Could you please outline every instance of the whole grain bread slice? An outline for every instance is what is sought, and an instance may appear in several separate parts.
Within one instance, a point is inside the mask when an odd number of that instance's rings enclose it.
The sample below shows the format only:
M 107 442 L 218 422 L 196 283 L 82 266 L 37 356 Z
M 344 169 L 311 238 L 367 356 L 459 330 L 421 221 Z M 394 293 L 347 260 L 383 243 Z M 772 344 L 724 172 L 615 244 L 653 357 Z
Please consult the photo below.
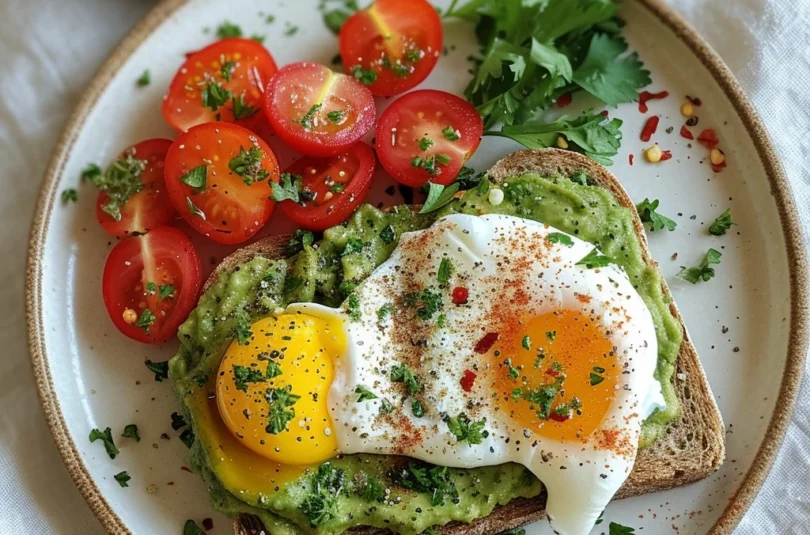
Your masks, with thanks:
M 633 471 L 615 497 L 621 498 L 639 495 L 680 486 L 705 478 L 719 468 L 725 458 L 725 431 L 721 416 L 698 357 L 676 305 L 672 302 L 669 309 L 682 326 L 684 336 L 672 381 L 682 408 L 682 414 L 678 421 L 672 423 L 654 445 L 639 451 Z M 635 211 L 635 205 L 616 177 L 601 165 L 577 153 L 554 149 L 515 152 L 496 163 L 488 174 L 496 183 L 513 176 L 529 173 L 570 176 L 581 171 L 585 172 L 595 184 L 610 191 L 620 204 Z M 497 508 L 488 516 L 468 524 L 453 522 L 437 530 L 442 535 L 487 535 L 509 530 L 544 517 L 546 496 L 544 492 L 532 499 L 519 498 Z M 259 255 L 271 258 L 281 258 L 289 236 L 275 236 L 263 239 L 230 255 L 217 268 L 206 283 L 206 289 L 221 271 L 230 269 Z M 234 520 L 235 535 L 259 535 L 266 532 L 257 517 L 242 515 Z M 650 254 L 641 220 L 636 213 L 634 227 L 642 245 L 645 263 L 657 267 Z M 360 526 L 348 531 L 354 535 L 388 535 L 390 531 L 379 528 Z M 671 297 L 667 283 L 662 281 L 664 294 Z

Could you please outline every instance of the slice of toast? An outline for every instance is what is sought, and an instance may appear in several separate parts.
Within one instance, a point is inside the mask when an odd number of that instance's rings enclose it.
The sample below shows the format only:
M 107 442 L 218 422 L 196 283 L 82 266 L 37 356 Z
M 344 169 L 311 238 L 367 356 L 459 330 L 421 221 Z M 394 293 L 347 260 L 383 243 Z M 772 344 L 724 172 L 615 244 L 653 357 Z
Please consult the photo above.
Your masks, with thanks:
M 681 419 L 671 424 L 655 444 L 639 451 L 633 471 L 614 498 L 620 498 L 639 495 L 684 485 L 704 478 L 718 469 L 725 458 L 725 432 L 721 416 L 693 345 L 674 301 L 670 306 L 672 314 L 683 326 L 684 335 L 672 380 L 682 409 Z M 488 174 L 496 183 L 512 176 L 528 173 L 569 176 L 583 170 L 595 184 L 610 191 L 620 204 L 636 212 L 634 204 L 618 180 L 606 168 L 579 154 L 556 149 L 515 152 L 496 163 Z M 497 508 L 488 516 L 468 524 L 455 522 L 446 525 L 437 530 L 441 535 L 486 535 L 498 533 L 543 518 L 546 496 L 544 492 L 532 499 L 520 498 Z M 259 255 L 271 258 L 281 258 L 290 236 L 275 236 L 265 238 L 230 255 L 217 268 L 206 283 L 205 289 L 215 280 L 219 272 L 230 269 Z M 234 520 L 235 535 L 259 535 L 266 532 L 257 518 L 243 515 Z M 636 214 L 634 226 L 643 248 L 644 262 L 657 267 L 650 254 L 642 222 Z M 360 526 L 350 529 L 350 533 L 358 535 L 383 535 L 390 532 L 384 529 Z M 662 280 L 664 295 L 671 296 L 667 283 Z

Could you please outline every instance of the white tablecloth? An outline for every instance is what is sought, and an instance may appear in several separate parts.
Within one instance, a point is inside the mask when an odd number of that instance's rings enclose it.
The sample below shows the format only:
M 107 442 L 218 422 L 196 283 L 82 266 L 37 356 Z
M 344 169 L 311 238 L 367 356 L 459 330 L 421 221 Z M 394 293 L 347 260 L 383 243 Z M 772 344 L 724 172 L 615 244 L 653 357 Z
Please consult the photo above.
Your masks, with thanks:
M 48 157 L 82 91 L 111 49 L 156 1 L 152 0 L 3 0 L 0 10 L 0 96 L 0 260 L 0 302 L 8 313 L 0 323 L 0 534 L 102 534 L 102 530 L 69 479 L 50 436 L 38 401 L 26 345 L 24 315 L 24 274 L 27 237 L 37 194 Z M 810 8 L 810 0 L 669 0 L 704 36 L 736 74 L 766 122 L 795 190 L 805 229 L 810 229 Z M 765 487 L 737 530 L 739 534 L 808 533 L 810 524 L 810 387 L 804 382 L 798 407 L 783 447 Z

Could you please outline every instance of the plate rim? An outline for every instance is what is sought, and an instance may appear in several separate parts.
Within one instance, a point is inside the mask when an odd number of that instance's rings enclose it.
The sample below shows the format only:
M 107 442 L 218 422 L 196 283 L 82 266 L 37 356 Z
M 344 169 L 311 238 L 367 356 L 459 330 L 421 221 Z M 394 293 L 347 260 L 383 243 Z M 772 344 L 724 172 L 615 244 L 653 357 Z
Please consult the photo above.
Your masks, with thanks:
M 686 20 L 662 0 L 635 0 L 675 33 L 676 38 L 682 41 L 706 68 L 729 100 L 752 140 L 765 171 L 776 206 L 786 247 L 791 297 L 791 315 L 787 357 L 777 400 L 763 439 L 749 469 L 723 512 L 708 532 L 713 535 L 730 535 L 748 509 L 766 480 L 791 420 L 802 381 L 810 336 L 810 296 L 806 254 L 804 250 L 802 229 L 790 184 L 765 125 L 735 77 L 720 57 Z M 25 284 L 27 341 L 39 397 L 54 442 L 74 484 L 95 516 L 109 533 L 132 534 L 96 485 L 67 429 L 49 366 L 43 334 L 42 253 L 58 189 L 58 182 L 74 145 L 98 99 L 127 60 L 164 20 L 192 0 L 162 0 L 143 17 L 113 50 L 89 83 L 63 131 L 51 157 L 42 182 L 29 235 Z

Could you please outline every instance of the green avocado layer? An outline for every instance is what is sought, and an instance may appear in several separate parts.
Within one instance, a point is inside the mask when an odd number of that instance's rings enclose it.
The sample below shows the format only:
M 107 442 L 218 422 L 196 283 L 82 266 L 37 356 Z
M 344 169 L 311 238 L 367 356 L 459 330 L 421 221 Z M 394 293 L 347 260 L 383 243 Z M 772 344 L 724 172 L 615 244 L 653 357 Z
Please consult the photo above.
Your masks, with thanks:
M 404 207 L 385 213 L 365 204 L 343 225 L 327 230 L 318 244 L 302 244 L 300 252 L 283 261 L 258 257 L 217 278 L 179 331 L 182 347 L 170 363 L 170 376 L 188 419 L 196 429 L 199 424 L 192 400 L 201 393 L 212 393 L 220 360 L 239 327 L 270 315 L 277 308 L 295 302 L 315 301 L 335 307 L 380 264 L 389 257 L 402 233 L 428 227 L 436 218 L 453 213 L 486 214 L 509 214 L 540 221 L 595 244 L 625 270 L 652 314 L 659 346 L 656 379 L 660 381 L 668 406 L 655 412 L 644 422 L 641 447 L 651 444 L 680 412 L 671 381 L 682 338 L 681 327 L 669 312 L 669 301 L 662 291 L 662 279 L 656 268 L 644 264 L 640 242 L 634 232 L 632 211 L 619 205 L 609 191 L 587 184 L 587 177 L 580 174 L 572 179 L 529 174 L 508 179 L 502 186 L 506 199 L 496 207 L 489 203 L 487 191 L 471 190 L 433 215 L 421 216 Z M 231 516 L 243 513 L 259 515 L 272 535 L 296 535 L 302 533 L 340 533 L 358 524 L 385 527 L 406 535 L 413 535 L 435 525 L 457 520 L 468 522 L 487 515 L 497 506 L 519 497 L 534 497 L 543 487 L 526 468 L 513 464 L 467 470 L 438 468 L 393 457 L 362 455 L 344 456 L 285 484 L 278 491 L 262 494 L 224 488 L 208 461 L 219 446 L 197 439 L 191 449 L 191 464 L 208 484 L 213 507 Z M 425 487 L 406 480 L 435 469 L 439 482 Z M 368 480 L 379 482 L 385 493 L 366 492 Z M 331 489 L 323 499 L 322 488 Z M 328 469 L 328 484 L 323 483 Z

